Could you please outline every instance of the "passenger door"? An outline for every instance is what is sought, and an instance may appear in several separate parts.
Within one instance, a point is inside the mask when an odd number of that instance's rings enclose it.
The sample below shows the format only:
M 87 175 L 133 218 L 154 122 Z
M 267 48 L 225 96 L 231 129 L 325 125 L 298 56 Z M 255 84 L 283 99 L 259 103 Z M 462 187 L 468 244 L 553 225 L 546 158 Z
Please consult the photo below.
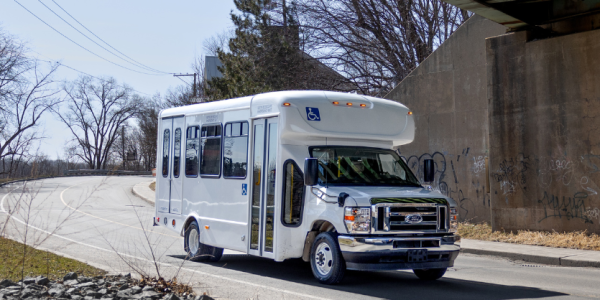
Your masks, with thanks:
M 181 214 L 182 204 L 184 171 L 183 167 L 184 147 L 184 117 L 179 117 L 177 118 L 173 118 L 173 158 L 172 163 L 171 184 L 170 207 L 170 213 L 175 214 Z
M 183 117 L 167 118 L 161 120 L 162 125 L 161 140 L 161 150 L 160 173 L 156 176 L 163 176 L 158 181 L 158 199 L 157 204 L 159 212 L 177 214 L 181 214 L 182 192 L 182 150 L 183 134 L 182 130 L 183 124 Z
M 258 119 L 253 122 L 253 134 L 252 147 L 253 151 L 252 164 L 253 167 L 252 176 L 250 211 L 250 235 L 248 253 L 265 257 L 274 258 L 275 216 L 277 165 L 278 141 L 278 127 L 277 118 L 271 118 L 267 119 Z

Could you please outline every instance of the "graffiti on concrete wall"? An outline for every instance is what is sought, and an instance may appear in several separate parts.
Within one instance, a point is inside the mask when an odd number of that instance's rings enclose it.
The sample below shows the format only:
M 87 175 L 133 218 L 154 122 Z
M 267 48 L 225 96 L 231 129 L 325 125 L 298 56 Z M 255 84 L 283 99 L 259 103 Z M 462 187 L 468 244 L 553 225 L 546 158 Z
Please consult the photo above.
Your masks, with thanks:
M 491 174 L 491 177 L 498 183 L 503 194 L 508 195 L 513 194 L 516 190 L 518 188 L 526 189 L 527 178 L 525 174 L 530 168 L 530 156 L 520 155 L 514 158 L 505 159 L 499 164 L 499 168 Z
M 524 196 L 524 201 L 537 205 L 542 211 L 541 217 L 535 221 L 539 223 L 549 219 L 580 220 L 588 224 L 600 223 L 600 208 L 599 188 L 592 178 L 600 171 L 600 155 L 583 155 L 574 160 L 567 155 L 545 156 L 519 154 L 514 157 L 505 158 L 494 166 L 490 166 L 489 179 L 491 183 L 496 185 L 495 193 L 508 204 L 510 199 L 519 199 Z M 458 203 L 461 220 L 477 219 L 481 221 L 488 217 L 491 204 L 490 191 L 485 191 L 485 184 L 488 173 L 486 169 L 487 156 L 472 153 L 469 148 L 464 148 L 460 154 L 454 155 L 439 151 L 404 157 L 409 167 L 419 179 L 423 180 L 423 165 L 425 159 L 433 159 L 436 171 L 432 188 L 453 199 Z
M 585 212 L 584 214 L 588 219 L 593 220 L 600 220 L 600 209 L 598 208 L 587 207 Z
M 589 177 L 600 171 L 600 156 L 594 155 L 582 155 L 577 159 L 573 159 L 566 155 L 544 156 L 519 154 L 515 157 L 503 159 L 491 173 L 490 177 L 497 186 L 498 190 L 494 193 L 505 197 L 506 201 L 518 192 L 518 197 L 529 198 L 539 197 L 536 203 L 543 208 L 544 215 L 539 219 L 538 223 L 551 218 L 566 219 L 578 219 L 590 224 L 599 219 L 600 209 L 590 204 L 598 202 L 598 187 Z M 543 191 L 542 197 L 532 195 L 540 195 Z
M 585 201 L 588 196 L 586 192 L 577 192 L 572 196 L 558 196 L 544 192 L 544 197 L 537 202 L 543 205 L 545 216 L 537 221 L 540 222 L 551 217 L 571 219 L 580 219 L 587 223 L 594 223 L 589 217 L 585 205 Z
M 473 172 L 476 173 L 476 174 L 485 172 L 485 157 L 483 156 L 479 156 L 477 157 L 473 157 L 473 162 L 474 160 L 473 167 Z

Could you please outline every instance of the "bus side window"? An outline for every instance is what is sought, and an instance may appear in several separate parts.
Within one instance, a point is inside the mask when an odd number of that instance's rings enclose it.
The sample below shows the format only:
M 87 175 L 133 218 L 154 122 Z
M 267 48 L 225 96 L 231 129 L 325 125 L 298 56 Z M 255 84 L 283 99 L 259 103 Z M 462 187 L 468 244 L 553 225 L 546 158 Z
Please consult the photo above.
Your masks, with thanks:
M 180 175 L 180 170 L 181 148 L 181 139 L 182 137 L 181 128 L 177 128 L 175 129 L 174 140 L 174 151 L 173 172 L 173 176 L 177 179 Z
M 284 164 L 284 175 L 283 198 L 282 223 L 287 226 L 296 227 L 301 224 L 304 199 L 304 192 L 305 190 L 303 174 L 297 164 L 292 160 L 287 160 Z
M 225 135 L 223 145 L 223 174 L 224 178 L 239 178 L 241 179 L 246 178 L 247 170 L 248 137 L 248 122 L 233 122 L 225 125 Z
M 198 160 L 199 154 L 199 126 L 189 126 L 186 131 L 186 141 L 185 164 L 185 173 L 186 177 L 197 177 L 199 164 Z
M 220 176 L 221 156 L 221 124 L 217 125 L 203 125 L 201 131 L 201 152 L 200 175 L 208 177 L 214 177 L 218 178 Z
M 170 132 L 169 128 L 164 130 L 163 139 L 163 154 L 162 169 L 162 173 L 163 177 L 167 177 L 168 175 L 169 158 L 170 144 Z

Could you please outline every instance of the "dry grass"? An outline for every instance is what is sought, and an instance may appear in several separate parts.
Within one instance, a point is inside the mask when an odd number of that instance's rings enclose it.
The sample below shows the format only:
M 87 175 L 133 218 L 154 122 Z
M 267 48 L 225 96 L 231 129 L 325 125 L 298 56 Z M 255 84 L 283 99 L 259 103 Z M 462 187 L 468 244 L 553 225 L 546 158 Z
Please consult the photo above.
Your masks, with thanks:
M 156 182 L 157 181 L 153 182 L 149 185 L 149 188 L 153 191 L 155 191 L 156 186 Z
M 462 238 L 479 240 L 503 242 L 530 245 L 546 246 L 550 247 L 565 248 L 600 251 L 600 236 L 596 234 L 589 234 L 585 231 L 567 232 L 560 233 L 558 232 L 543 232 L 537 231 L 521 230 L 516 233 L 500 231 L 492 232 L 490 225 L 483 223 L 481 224 L 459 223 L 458 233 Z
M 0 279 L 9 279 L 15 281 L 21 280 L 21 269 L 23 266 L 23 257 L 26 257 L 23 275 L 31 277 L 42 275 L 47 277 L 52 280 L 62 279 L 67 272 L 76 272 L 79 274 L 87 276 L 94 276 L 105 275 L 105 271 L 98 269 L 81 262 L 56 255 L 52 253 L 35 249 L 17 242 L 1 237 L 0 238 Z M 23 256 L 25 250 L 27 255 Z

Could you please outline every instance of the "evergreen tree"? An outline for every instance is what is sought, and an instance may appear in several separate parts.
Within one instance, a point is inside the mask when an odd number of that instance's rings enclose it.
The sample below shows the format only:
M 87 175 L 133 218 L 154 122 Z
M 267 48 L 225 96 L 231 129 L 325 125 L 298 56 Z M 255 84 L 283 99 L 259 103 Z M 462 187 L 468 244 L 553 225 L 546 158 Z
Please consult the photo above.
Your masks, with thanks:
M 212 100 L 246 96 L 264 92 L 302 88 L 301 72 L 303 71 L 302 64 L 302 54 L 299 50 L 298 24 L 293 17 L 293 9 L 289 9 L 284 0 L 281 5 L 281 19 L 276 23 L 269 13 L 275 5 L 272 0 L 233 0 L 240 14 L 231 13 L 232 20 L 236 28 L 234 37 L 229 40 L 229 52 L 225 52 L 222 48 L 217 51 L 219 59 L 223 64 L 221 71 L 224 77 L 212 79 L 209 83 L 208 95 Z

